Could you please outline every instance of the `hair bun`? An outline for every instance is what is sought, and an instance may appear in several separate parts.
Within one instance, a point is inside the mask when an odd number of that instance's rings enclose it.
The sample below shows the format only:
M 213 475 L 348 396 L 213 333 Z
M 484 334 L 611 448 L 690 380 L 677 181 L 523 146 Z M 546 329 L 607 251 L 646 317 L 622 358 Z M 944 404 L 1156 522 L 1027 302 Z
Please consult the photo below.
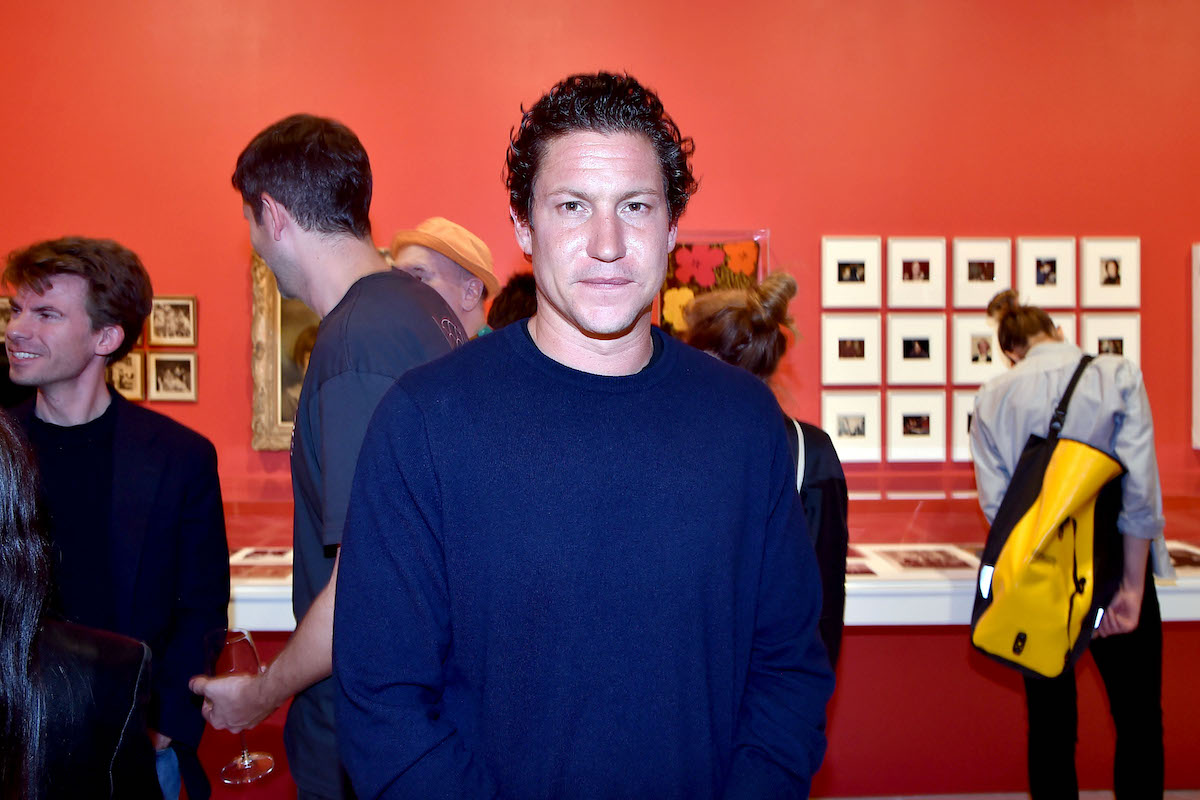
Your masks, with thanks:
M 751 293 L 757 301 L 755 309 L 755 323 L 759 325 L 776 326 L 791 324 L 788 314 L 788 303 L 796 296 L 798 289 L 797 282 L 790 274 L 783 272 L 769 274 Z

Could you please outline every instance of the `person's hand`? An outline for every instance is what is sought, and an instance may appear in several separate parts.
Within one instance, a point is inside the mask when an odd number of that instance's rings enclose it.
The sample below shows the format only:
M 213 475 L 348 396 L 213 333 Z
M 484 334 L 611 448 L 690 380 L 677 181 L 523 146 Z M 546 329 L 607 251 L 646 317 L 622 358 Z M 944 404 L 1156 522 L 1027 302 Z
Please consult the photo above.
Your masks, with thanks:
M 1123 581 L 1108 607 L 1104 609 L 1103 617 L 1095 633 L 1097 637 L 1128 633 L 1136 629 L 1139 619 L 1144 590 L 1144 584 L 1140 582 L 1134 586 Z
M 204 697 L 201 710 L 204 717 L 214 728 L 237 733 L 257 725 L 273 712 L 277 706 L 266 694 L 264 676 L 260 675 L 232 675 L 217 677 L 195 676 L 189 681 L 189 687 L 192 692 Z M 262 673 L 268 668 L 262 667 Z

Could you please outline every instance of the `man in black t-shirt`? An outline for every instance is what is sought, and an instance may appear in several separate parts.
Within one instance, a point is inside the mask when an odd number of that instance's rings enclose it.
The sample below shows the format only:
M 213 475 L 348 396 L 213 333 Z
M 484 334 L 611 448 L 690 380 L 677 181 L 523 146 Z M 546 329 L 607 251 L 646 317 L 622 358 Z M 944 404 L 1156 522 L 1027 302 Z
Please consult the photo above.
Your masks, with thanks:
M 272 125 L 255 137 L 238 158 L 232 184 L 241 192 L 252 244 L 274 273 L 282 296 L 301 299 L 322 318 L 301 391 L 292 442 L 291 462 L 295 503 L 293 593 L 297 630 L 279 656 L 261 675 L 193 679 L 193 690 L 205 696 L 205 715 L 215 727 L 237 731 L 256 725 L 293 694 L 285 734 L 290 766 L 301 798 L 341 798 L 353 796 L 338 760 L 331 673 L 332 625 L 338 552 L 355 465 L 366 426 L 381 396 L 408 369 L 442 355 L 467 339 L 452 310 L 433 289 L 403 272 L 391 270 L 372 241 L 368 215 L 372 186 L 368 156 L 354 133 L 334 120 L 298 114 Z
M 129 353 L 151 308 L 151 280 L 136 254 L 113 241 L 70 237 L 36 244 L 9 257 L 3 282 L 15 291 L 6 338 L 10 375 L 15 384 L 36 388 L 36 397 L 13 411 L 31 441 L 41 472 L 41 489 L 55 561 L 54 610 L 66 620 L 127 635 L 149 643 L 153 660 L 149 725 L 156 750 L 159 784 L 169 800 L 179 797 L 181 777 L 191 798 L 207 798 L 209 787 L 195 753 L 205 724 L 197 700 L 188 690 L 188 679 L 204 667 L 204 635 L 225 626 L 229 593 L 229 562 L 215 450 L 208 440 L 170 419 L 125 401 L 105 384 L 105 368 Z

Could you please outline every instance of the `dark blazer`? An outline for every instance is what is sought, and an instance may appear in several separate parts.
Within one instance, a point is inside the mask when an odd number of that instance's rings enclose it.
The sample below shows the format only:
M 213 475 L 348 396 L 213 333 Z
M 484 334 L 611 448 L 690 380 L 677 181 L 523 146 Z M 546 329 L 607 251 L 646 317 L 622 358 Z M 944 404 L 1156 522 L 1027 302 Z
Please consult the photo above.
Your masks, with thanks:
M 203 639 L 208 631 L 226 626 L 229 597 L 229 556 L 215 449 L 205 437 L 164 416 L 128 402 L 110 389 L 115 407 L 112 525 L 116 562 L 129 566 L 111 577 L 116 590 L 117 632 L 148 643 L 153 656 L 148 726 L 173 739 L 189 795 L 195 800 L 208 796 L 208 789 L 195 754 L 205 723 L 200 713 L 200 698 L 188 691 L 188 679 L 205 671 Z M 13 415 L 28 429 L 34 416 L 34 401 L 18 407 Z
M 822 611 L 819 624 L 820 634 L 828 652 L 831 664 L 835 667 L 839 656 L 844 623 L 846 557 L 848 548 L 848 492 L 844 472 L 831 439 L 821 428 L 798 420 L 802 432 L 805 457 L 800 494 L 822 581 Z M 799 438 L 789 420 L 788 433 L 794 456 L 798 458 Z
M 46 712 L 38 800 L 74 800 L 78 798 L 161 798 L 152 746 L 146 732 L 145 713 L 149 702 L 150 651 L 146 644 L 118 635 L 67 623 L 48 621 L 38 637 L 34 671 L 43 693 Z

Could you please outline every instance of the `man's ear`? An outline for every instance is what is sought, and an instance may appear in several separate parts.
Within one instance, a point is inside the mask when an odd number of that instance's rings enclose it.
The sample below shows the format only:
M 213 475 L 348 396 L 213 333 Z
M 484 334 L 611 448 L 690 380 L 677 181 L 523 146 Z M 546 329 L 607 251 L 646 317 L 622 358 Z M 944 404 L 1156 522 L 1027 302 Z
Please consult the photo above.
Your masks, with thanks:
M 483 282 L 478 278 L 471 276 L 466 279 L 462 285 L 462 303 L 464 311 L 471 311 L 478 307 L 482 301 L 484 286 Z
M 263 192 L 261 196 L 262 208 L 262 223 L 274 241 L 279 241 L 282 237 L 283 230 L 290 224 L 294 224 L 292 217 L 285 207 L 273 198 L 270 194 Z
M 667 246 L 667 252 L 669 253 L 675 250 L 677 234 L 677 223 L 670 225 Z
M 120 347 L 124 340 L 125 336 L 123 328 L 117 325 L 104 325 L 99 332 L 99 336 L 95 349 L 96 354 L 106 357 L 110 355 Z
M 532 256 L 532 228 L 528 221 L 522 222 L 516 211 L 510 206 L 509 212 L 514 225 L 514 231 L 516 240 L 519 246 L 527 256 Z

